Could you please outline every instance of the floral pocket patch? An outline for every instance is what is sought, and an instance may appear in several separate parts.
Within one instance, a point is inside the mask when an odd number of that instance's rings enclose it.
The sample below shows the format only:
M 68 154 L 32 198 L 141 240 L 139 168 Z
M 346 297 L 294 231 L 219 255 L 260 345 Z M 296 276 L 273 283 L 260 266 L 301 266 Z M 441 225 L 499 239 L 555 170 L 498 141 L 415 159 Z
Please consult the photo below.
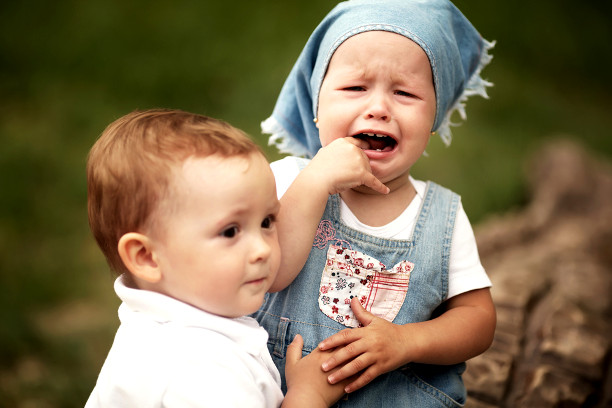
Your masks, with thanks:
M 366 310 L 378 317 L 391 321 L 396 317 L 404 302 L 409 284 L 410 274 L 414 266 L 411 262 L 403 261 L 395 265 L 391 270 L 387 270 L 384 264 L 374 258 L 360 252 L 338 246 L 331 245 L 328 250 L 326 265 L 322 275 L 319 293 L 319 306 L 322 312 L 335 321 L 349 327 L 359 327 L 359 322 L 355 317 L 350 307 L 351 298 L 357 297 Z

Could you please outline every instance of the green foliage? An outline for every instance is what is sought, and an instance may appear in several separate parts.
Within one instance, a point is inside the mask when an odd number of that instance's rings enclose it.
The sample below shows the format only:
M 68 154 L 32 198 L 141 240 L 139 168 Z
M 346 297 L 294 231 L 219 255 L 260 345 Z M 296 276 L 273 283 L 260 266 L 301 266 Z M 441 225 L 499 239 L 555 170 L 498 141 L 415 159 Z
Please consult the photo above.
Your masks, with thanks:
M 0 406 L 78 407 L 84 405 L 111 342 L 117 323 L 112 278 L 87 229 L 84 164 L 88 150 L 107 123 L 132 110 L 154 107 L 178 108 L 223 118 L 251 134 L 261 145 L 267 144 L 258 127 L 271 111 L 282 83 L 312 29 L 335 3 L 321 0 L 304 2 L 270 1 L 261 2 L 145 1 L 68 1 L 6 0 L 0 6 L 0 286 Z M 483 74 L 495 84 L 489 101 L 475 98 L 467 105 L 468 121 L 455 129 L 453 145 L 447 149 L 436 137 L 414 170 L 415 177 L 434 180 L 461 193 L 471 220 L 477 223 L 492 213 L 505 211 L 525 202 L 522 168 L 525 157 L 544 139 L 560 135 L 575 137 L 607 158 L 612 154 L 607 117 L 611 111 L 609 73 L 611 65 L 609 48 L 611 6 L 608 2 L 556 0 L 502 2 L 477 0 L 455 2 L 489 40 L 497 40 L 493 63 Z M 271 160 L 280 156 L 269 150 Z

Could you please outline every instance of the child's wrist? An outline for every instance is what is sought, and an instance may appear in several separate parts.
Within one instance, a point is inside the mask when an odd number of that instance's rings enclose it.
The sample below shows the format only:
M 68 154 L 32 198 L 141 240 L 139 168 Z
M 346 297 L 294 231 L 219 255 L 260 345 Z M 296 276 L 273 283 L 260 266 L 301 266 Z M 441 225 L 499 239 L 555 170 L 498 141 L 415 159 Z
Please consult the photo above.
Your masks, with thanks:
M 418 363 L 424 363 L 424 357 L 427 353 L 428 346 L 432 344 L 432 340 L 427 338 L 426 332 L 420 323 L 408 323 L 410 324 L 400 325 L 400 329 L 406 342 L 405 344 L 411 344 L 411 347 L 406 347 L 403 360 L 406 364 L 411 362 Z
M 292 387 L 287 392 L 282 405 L 283 408 L 306 407 L 318 408 L 319 407 L 328 407 L 336 401 L 327 401 L 324 397 L 314 390 L 307 387 Z
M 327 176 L 317 169 L 308 167 L 303 170 L 301 174 L 303 183 L 309 191 L 309 194 L 320 194 L 326 197 L 331 194 L 332 194 L 336 186 L 331 178 L 332 177 L 325 177 Z

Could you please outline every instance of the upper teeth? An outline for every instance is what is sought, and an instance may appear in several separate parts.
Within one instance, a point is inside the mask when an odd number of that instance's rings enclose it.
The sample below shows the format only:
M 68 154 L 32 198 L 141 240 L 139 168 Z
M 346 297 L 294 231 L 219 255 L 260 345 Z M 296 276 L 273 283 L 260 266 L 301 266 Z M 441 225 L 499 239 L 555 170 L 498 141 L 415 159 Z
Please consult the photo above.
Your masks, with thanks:
M 387 136 L 379 134 L 371 133 L 365 133 L 365 135 L 372 137 L 378 137 L 380 138 L 385 137 Z

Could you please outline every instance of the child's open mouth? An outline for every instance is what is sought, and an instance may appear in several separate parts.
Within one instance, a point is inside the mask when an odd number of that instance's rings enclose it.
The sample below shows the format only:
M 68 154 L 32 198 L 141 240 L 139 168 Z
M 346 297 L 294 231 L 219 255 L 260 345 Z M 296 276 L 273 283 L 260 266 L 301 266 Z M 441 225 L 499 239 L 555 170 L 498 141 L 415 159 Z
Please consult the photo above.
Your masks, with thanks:
M 362 133 L 354 135 L 354 137 L 365 141 L 369 144 L 368 148 L 363 150 L 370 150 L 382 152 L 388 152 L 393 150 L 397 143 L 393 138 L 382 134 L 368 133 Z

